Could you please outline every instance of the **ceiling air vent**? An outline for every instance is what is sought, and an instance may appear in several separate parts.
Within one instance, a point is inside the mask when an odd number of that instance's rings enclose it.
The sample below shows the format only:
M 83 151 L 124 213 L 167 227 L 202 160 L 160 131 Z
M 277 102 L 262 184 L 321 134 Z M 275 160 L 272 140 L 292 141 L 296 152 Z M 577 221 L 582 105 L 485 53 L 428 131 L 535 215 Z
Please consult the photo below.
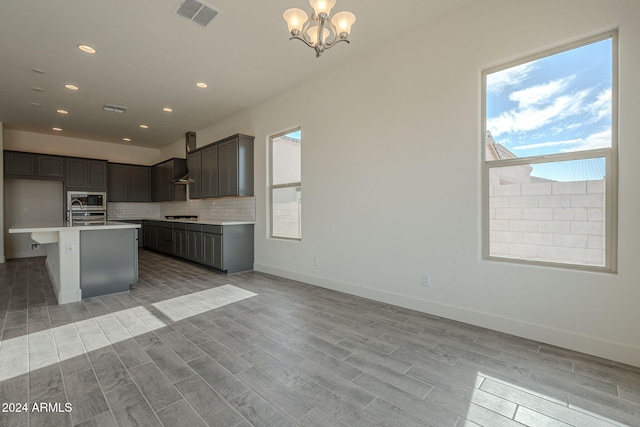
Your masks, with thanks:
M 176 9 L 175 13 L 192 21 L 204 27 L 206 27 L 216 16 L 219 12 L 212 7 L 196 0 L 185 0 Z
M 122 114 L 126 112 L 127 111 L 127 107 L 118 106 L 116 105 L 104 104 L 102 108 L 106 111 L 118 113 Z

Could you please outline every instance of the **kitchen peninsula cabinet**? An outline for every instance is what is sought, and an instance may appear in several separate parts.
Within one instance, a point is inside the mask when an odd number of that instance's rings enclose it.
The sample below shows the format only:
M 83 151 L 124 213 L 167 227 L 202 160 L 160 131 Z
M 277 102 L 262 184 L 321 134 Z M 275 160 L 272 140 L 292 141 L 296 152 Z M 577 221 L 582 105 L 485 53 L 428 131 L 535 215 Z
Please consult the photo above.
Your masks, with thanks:
M 191 199 L 239 196 L 254 196 L 253 182 L 254 178 L 253 172 L 254 160 L 253 147 L 254 137 L 238 134 L 213 143 L 194 151 L 189 154 L 189 166 L 190 182 L 189 187 Z
M 151 168 L 147 166 L 111 163 L 108 164 L 108 202 L 147 202 L 151 201 Z

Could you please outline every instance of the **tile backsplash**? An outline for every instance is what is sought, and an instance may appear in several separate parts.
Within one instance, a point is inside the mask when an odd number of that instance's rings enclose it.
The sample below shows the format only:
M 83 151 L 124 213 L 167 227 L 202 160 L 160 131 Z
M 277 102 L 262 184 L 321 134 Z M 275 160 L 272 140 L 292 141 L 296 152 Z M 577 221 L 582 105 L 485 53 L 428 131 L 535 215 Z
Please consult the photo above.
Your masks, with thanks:
M 134 203 L 114 202 L 108 203 L 108 217 L 112 220 L 122 219 L 163 218 L 168 215 L 197 215 L 199 219 L 239 221 L 256 221 L 255 197 L 235 197 L 233 198 L 209 199 L 201 199 L 178 202 Z

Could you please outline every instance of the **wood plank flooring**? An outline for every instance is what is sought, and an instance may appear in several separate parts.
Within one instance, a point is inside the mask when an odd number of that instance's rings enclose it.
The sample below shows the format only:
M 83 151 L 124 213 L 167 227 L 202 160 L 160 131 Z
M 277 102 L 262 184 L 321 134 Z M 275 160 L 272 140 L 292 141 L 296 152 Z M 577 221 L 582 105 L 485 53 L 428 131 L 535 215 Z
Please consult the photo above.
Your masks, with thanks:
M 324 426 L 640 426 L 640 369 L 497 332 L 255 272 L 226 276 L 152 252 L 140 251 L 140 282 L 129 292 L 57 306 L 42 258 L 11 260 L 0 267 L 0 426 Z

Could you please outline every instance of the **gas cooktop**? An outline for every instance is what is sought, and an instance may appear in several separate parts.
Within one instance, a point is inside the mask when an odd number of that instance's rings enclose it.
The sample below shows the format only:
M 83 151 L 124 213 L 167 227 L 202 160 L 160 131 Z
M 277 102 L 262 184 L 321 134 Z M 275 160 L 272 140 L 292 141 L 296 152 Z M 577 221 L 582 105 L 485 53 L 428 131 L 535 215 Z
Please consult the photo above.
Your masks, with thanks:
M 165 217 L 166 219 L 177 220 L 197 220 L 199 216 L 195 215 L 166 215 Z

